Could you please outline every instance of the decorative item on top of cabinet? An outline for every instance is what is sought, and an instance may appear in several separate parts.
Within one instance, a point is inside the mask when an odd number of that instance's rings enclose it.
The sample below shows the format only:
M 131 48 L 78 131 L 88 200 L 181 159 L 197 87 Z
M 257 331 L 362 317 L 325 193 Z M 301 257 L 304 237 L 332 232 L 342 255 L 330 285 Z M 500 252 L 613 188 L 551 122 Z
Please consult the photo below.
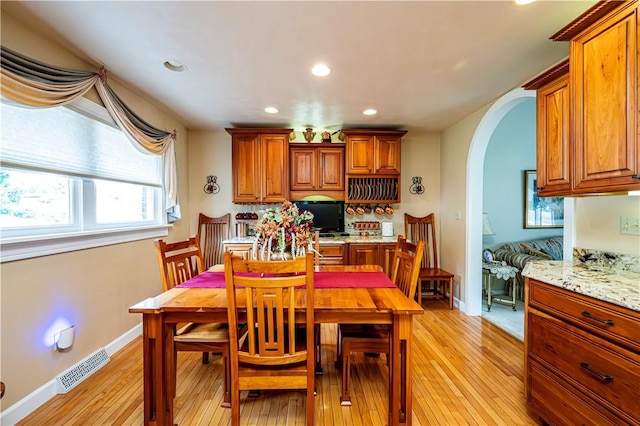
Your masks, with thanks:
M 638 0 L 604 1 L 599 2 L 553 36 L 552 41 L 570 41 L 569 71 L 570 103 L 572 122 L 571 132 L 573 156 L 572 194 L 581 194 L 636 190 L 640 189 L 640 141 L 639 98 L 638 91 L 640 78 L 638 52 L 639 41 Z
M 537 125 L 536 159 L 537 175 L 537 196 L 562 196 L 571 194 L 571 163 L 569 107 L 569 60 L 567 59 L 523 86 L 528 90 L 537 90 L 536 101 Z
M 400 175 L 400 145 L 402 137 L 408 132 L 404 130 L 349 129 L 341 131 L 346 137 L 346 171 L 347 175 L 357 174 L 358 175 Z
M 290 198 L 296 200 L 312 195 L 325 195 L 337 200 L 344 200 L 345 193 L 344 188 L 345 177 L 344 168 L 344 145 L 340 145 L 328 143 L 306 144 L 291 143 L 290 148 Z
M 233 203 L 281 203 L 289 199 L 289 139 L 292 129 L 261 128 L 228 128 L 224 129 L 232 136 L 232 159 Z

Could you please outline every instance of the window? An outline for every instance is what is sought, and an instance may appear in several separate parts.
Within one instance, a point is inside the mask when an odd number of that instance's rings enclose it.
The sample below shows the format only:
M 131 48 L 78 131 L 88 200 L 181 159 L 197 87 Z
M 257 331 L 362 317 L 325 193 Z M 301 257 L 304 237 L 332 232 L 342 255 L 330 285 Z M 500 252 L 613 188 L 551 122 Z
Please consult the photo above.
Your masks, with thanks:
M 14 260 L 72 250 L 167 235 L 167 227 L 163 212 L 162 157 L 141 151 L 112 122 L 105 109 L 87 100 L 82 100 L 69 107 L 41 108 L 30 108 L 2 102 L 2 114 L 0 180 L 0 224 L 2 248 L 2 261 Z

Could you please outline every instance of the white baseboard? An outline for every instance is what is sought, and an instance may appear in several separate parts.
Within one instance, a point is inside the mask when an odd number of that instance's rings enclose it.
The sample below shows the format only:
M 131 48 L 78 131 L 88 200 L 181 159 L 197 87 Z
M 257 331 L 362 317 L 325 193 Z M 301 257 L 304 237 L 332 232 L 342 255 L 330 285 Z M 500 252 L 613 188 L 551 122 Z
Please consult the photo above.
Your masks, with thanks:
M 18 422 L 23 419 L 57 394 L 57 385 L 55 377 L 54 378 L 19 401 L 0 412 L 0 425 L 7 426 L 13 426 Z M 107 353 L 111 356 L 142 334 L 142 324 L 140 323 L 128 331 L 105 346 Z M 85 362 L 82 359 L 78 364 Z

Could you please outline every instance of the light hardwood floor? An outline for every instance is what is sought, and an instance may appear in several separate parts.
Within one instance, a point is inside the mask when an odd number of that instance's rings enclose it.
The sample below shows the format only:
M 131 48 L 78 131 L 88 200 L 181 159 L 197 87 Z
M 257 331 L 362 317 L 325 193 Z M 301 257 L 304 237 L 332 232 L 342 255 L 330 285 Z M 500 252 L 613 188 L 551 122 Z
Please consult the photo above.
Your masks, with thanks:
M 445 301 L 425 301 L 425 315 L 415 316 L 413 355 L 413 425 L 535 425 L 538 420 L 526 410 L 523 382 L 523 343 L 480 317 L 469 317 L 457 310 L 450 311 Z M 138 338 L 112 357 L 111 362 L 66 395 L 58 395 L 21 421 L 18 425 L 142 425 L 142 340 Z M 341 407 L 339 401 L 341 375 L 334 366 L 335 354 L 335 325 L 327 324 L 322 329 L 322 356 L 325 374 L 316 378 L 315 425 L 387 425 L 387 371 L 384 355 L 379 358 L 356 356 L 352 377 L 352 407 Z M 200 353 L 180 353 L 178 363 L 178 387 L 175 402 L 175 422 L 180 425 L 228 425 L 230 420 L 230 409 L 221 408 L 221 357 L 214 356 L 208 365 L 202 365 Z M 264 392 L 257 398 L 248 398 L 244 392 L 241 399 L 241 423 L 249 425 L 292 425 L 305 424 L 305 398 L 303 392 L 278 392 Z

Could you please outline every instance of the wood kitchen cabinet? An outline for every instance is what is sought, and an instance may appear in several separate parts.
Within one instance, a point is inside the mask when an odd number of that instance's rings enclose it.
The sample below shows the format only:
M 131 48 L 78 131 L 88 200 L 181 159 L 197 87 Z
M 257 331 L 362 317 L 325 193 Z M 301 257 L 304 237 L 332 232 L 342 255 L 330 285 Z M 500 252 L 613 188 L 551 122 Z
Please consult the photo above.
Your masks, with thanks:
M 321 144 L 290 144 L 290 164 L 289 168 L 290 180 L 290 191 L 291 199 L 300 199 L 310 195 L 325 195 L 337 200 L 344 200 L 345 175 L 344 144 L 339 144 L 325 143 Z
M 252 259 L 253 255 L 253 243 L 224 243 L 223 246 L 223 250 L 232 252 L 233 255 L 241 257 L 245 260 Z
M 394 243 L 380 243 L 379 247 L 379 263 L 382 267 L 385 274 L 390 277 L 391 275 L 391 271 L 393 264 L 392 265 L 396 244 Z
M 533 279 L 526 278 L 527 297 L 525 307 L 525 392 L 528 404 L 547 424 L 640 424 L 640 386 L 640 313 L 636 311 L 583 295 Z
M 349 243 L 349 264 L 356 265 L 366 265 L 368 264 L 375 265 L 379 264 L 379 244 L 375 243 Z
M 293 129 L 249 128 L 227 128 L 226 130 L 232 137 L 232 167 L 233 203 L 281 203 L 289 198 L 289 136 Z
M 569 88 L 569 59 L 561 63 L 525 85 L 524 88 L 528 90 L 536 90 L 537 136 L 536 148 L 537 154 L 537 196 L 546 196 L 569 195 L 571 191 L 571 151 L 569 107 L 570 103 Z
M 346 135 L 346 174 L 373 175 L 399 175 L 401 169 L 400 158 L 401 152 L 400 145 L 402 137 L 407 133 L 403 130 L 366 130 L 353 129 L 341 131 Z
M 346 249 L 347 245 L 343 242 L 332 242 L 320 241 L 320 251 L 321 256 L 319 259 L 319 265 L 340 265 L 345 263 L 345 258 L 347 254 Z M 244 259 L 251 259 L 253 255 L 253 243 L 239 242 L 224 243 L 224 251 L 231 251 L 234 255 L 242 257 Z
M 571 194 L 599 193 L 640 189 L 640 142 L 638 84 L 639 79 L 638 54 L 639 39 L 638 0 L 620 2 L 600 2 L 550 38 L 557 41 L 570 41 L 569 75 L 572 153 L 572 183 Z
M 319 265 L 340 265 L 345 263 L 345 257 L 347 253 L 345 251 L 347 244 L 343 243 L 337 243 L 325 242 L 321 241 L 320 243 L 319 252 L 321 256 L 319 259 Z
M 396 244 L 394 243 L 349 243 L 349 264 L 358 265 L 381 265 L 385 274 L 390 275 L 392 264 L 392 259 Z

